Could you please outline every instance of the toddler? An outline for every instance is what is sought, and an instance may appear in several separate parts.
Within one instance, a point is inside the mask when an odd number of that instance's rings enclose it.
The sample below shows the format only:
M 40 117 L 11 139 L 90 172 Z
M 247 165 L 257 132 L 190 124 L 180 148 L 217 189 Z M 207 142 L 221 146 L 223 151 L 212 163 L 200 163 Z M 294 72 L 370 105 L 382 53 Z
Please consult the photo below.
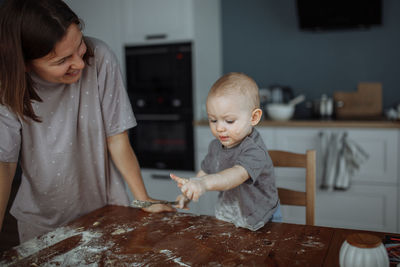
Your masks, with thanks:
M 196 178 L 186 179 L 171 174 L 171 178 L 176 181 L 184 196 L 177 196 L 180 201 L 179 208 L 185 208 L 188 201 L 192 200 L 197 201 L 201 195 L 210 190 L 219 191 L 218 202 L 215 208 L 215 214 L 218 219 L 233 223 L 238 227 L 243 227 L 255 231 L 262 227 L 270 220 L 277 221 L 282 221 L 274 173 L 273 164 L 261 136 L 255 128 L 262 116 L 257 85 L 253 79 L 242 73 L 227 73 L 216 81 L 210 90 L 206 103 L 210 129 L 216 138 L 209 145 L 208 153 L 202 162 L 201 169 L 196 176 Z

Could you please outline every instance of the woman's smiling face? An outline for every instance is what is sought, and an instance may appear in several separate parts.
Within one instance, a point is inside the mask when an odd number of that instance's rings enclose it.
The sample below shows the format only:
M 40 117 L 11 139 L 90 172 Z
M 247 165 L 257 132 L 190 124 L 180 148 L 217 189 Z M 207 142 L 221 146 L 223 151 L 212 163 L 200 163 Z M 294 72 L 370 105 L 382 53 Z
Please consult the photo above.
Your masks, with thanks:
M 83 59 L 83 57 L 86 52 L 87 48 L 84 42 L 82 33 L 77 25 L 73 23 L 68 28 L 64 37 L 55 45 L 54 50 L 45 56 L 31 61 L 28 66 L 28 70 L 31 70 L 44 80 L 49 82 L 58 83 L 71 84 L 78 81 L 82 74 L 82 70 L 85 66 Z

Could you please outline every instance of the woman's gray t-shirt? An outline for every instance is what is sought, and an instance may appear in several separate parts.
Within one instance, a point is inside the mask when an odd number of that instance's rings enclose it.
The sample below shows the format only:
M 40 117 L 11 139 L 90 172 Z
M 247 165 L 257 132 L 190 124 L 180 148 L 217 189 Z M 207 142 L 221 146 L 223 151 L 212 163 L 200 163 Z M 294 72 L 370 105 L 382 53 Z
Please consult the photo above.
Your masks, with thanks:
M 108 154 L 106 138 L 125 131 L 137 124 L 129 101 L 118 64 L 114 55 L 104 43 L 94 38 L 87 39 L 94 50 L 94 57 L 90 58 L 90 64 L 85 67 L 79 81 L 73 84 L 56 84 L 47 82 L 32 74 L 32 78 L 36 84 L 36 91 L 44 102 L 33 102 L 32 106 L 35 112 L 41 119 L 41 124 L 32 120 L 23 121 L 5 107 L 0 105 L 0 162 L 17 162 L 19 156 L 22 172 L 21 184 L 12 207 L 11 212 L 18 220 L 36 225 L 43 229 L 51 230 L 93 210 L 108 204 L 128 205 L 129 203 L 122 178 Z
M 232 148 L 224 148 L 217 138 L 210 143 L 208 153 L 202 162 L 201 169 L 208 174 L 216 173 L 228 168 L 239 165 L 245 168 L 249 174 L 250 178 L 240 185 L 232 189 L 220 192 L 218 198 L 218 202 L 215 209 L 216 217 L 222 220 L 231 222 L 238 226 L 247 228 L 251 230 L 256 230 L 260 228 L 271 219 L 278 205 L 278 197 L 273 166 L 272 162 L 262 138 L 257 130 L 253 129 L 252 133 L 247 137 L 238 145 Z

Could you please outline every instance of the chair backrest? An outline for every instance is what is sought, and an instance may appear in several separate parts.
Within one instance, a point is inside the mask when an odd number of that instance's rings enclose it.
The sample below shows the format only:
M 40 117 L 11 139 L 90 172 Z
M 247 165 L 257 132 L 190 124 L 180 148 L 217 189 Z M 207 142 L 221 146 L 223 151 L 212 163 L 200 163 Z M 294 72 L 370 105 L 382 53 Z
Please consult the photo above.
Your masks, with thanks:
M 275 150 L 269 150 L 268 152 L 272 160 L 274 167 L 287 167 L 306 168 L 306 178 L 305 176 L 306 183 L 305 192 L 298 191 L 284 188 L 278 188 L 278 194 L 282 205 L 287 205 L 306 206 L 306 225 L 314 225 L 315 217 L 315 205 L 316 171 L 316 150 L 307 150 L 305 154 L 302 154 L 285 151 Z

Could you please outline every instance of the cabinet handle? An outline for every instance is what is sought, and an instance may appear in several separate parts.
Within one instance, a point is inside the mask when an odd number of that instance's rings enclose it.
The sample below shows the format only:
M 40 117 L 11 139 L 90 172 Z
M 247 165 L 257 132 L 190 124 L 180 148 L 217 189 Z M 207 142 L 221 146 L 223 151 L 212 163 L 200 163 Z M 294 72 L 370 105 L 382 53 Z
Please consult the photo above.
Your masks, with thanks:
M 181 120 L 181 116 L 178 114 L 138 114 L 137 116 L 136 114 L 136 119 L 140 121 L 179 121 Z
M 148 40 L 161 39 L 165 39 L 167 38 L 167 34 L 154 34 L 150 35 L 146 35 L 145 39 Z
M 161 174 L 153 174 L 150 176 L 154 179 L 170 179 L 170 176 L 169 175 Z

